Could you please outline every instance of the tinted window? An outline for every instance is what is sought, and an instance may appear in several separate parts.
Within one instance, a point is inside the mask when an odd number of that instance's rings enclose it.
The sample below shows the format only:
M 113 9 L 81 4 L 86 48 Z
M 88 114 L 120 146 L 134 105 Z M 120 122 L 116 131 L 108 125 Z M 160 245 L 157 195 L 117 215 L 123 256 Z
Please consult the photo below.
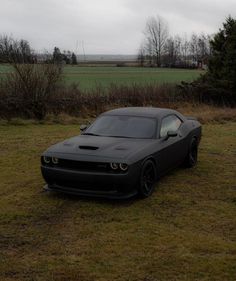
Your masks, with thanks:
M 131 116 L 103 116 L 98 119 L 87 129 L 85 133 L 95 134 L 101 136 L 125 137 L 136 138 L 153 138 L 156 132 L 156 120 L 152 118 L 139 117 Z
M 164 137 L 166 136 L 168 131 L 177 131 L 179 128 L 182 122 L 176 115 L 171 115 L 169 116 L 164 118 L 162 121 L 160 133 L 160 137 Z

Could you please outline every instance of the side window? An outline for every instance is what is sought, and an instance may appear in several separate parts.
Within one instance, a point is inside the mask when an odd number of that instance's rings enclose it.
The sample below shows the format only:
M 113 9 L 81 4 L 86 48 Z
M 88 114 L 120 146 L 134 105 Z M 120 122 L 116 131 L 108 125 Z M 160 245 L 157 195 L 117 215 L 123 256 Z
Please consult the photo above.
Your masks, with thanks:
M 163 119 L 161 124 L 160 137 L 164 137 L 166 136 L 168 131 L 177 131 L 181 125 L 182 121 L 175 115 L 170 115 L 164 118 Z

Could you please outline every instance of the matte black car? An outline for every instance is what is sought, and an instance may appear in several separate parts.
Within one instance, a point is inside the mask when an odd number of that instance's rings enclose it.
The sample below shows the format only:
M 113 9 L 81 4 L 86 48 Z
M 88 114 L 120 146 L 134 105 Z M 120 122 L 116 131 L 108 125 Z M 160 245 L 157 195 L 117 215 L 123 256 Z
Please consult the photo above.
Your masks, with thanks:
M 152 194 L 157 179 L 178 165 L 183 164 L 188 167 L 193 167 L 197 161 L 198 147 L 201 137 L 201 125 L 194 117 L 186 117 L 174 110 L 157 108 L 134 107 L 117 109 L 106 112 L 102 114 L 90 125 L 81 127 L 82 134 L 71 138 L 52 146 L 44 152 L 41 158 L 41 168 L 42 174 L 47 184 L 45 188 L 49 190 L 81 195 L 111 198 L 127 198 L 138 194 L 143 197 L 147 197 Z

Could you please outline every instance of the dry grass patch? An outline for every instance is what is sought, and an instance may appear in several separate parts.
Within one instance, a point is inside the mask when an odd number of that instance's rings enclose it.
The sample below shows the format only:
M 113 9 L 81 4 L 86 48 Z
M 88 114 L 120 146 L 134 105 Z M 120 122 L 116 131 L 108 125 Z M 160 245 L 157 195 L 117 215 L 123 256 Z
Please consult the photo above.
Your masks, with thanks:
M 180 112 L 185 115 L 189 116 L 193 116 L 197 118 L 202 124 L 213 123 L 224 123 L 229 121 L 236 122 L 236 108 L 224 107 L 218 107 L 210 105 L 203 104 L 181 103 L 174 103 L 171 102 L 167 103 L 163 103 L 154 105 L 157 107 L 174 109 Z M 93 111 L 93 110 L 84 109 L 84 111 L 79 114 L 79 117 L 63 113 L 57 114 L 47 114 L 43 120 L 28 119 L 16 118 L 12 118 L 8 120 L 4 119 L 0 119 L 0 125 L 24 125 L 39 124 L 50 125 L 55 124 L 70 125 L 87 124 L 93 120 L 101 113 L 108 110 L 109 110 L 121 107 L 115 104 L 109 105 L 104 104 L 103 107 Z M 146 104 L 146 106 L 155 106 L 150 104 Z
M 208 105 L 200 104 L 196 104 L 194 105 L 190 104 L 186 104 L 182 105 L 180 104 L 176 106 L 176 109 L 186 115 L 191 115 L 197 117 L 203 124 L 207 123 L 212 122 L 212 121 L 221 123 L 229 121 L 236 121 L 236 108 L 224 107 L 217 107 Z

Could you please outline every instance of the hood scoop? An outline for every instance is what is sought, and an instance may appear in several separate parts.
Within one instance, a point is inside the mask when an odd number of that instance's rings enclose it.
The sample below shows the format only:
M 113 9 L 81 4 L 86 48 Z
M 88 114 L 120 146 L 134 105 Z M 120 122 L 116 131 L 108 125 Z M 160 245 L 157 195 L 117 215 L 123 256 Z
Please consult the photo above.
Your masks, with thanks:
M 80 145 L 82 146 L 79 146 L 80 149 L 87 150 L 96 150 L 100 147 L 90 146 Z

